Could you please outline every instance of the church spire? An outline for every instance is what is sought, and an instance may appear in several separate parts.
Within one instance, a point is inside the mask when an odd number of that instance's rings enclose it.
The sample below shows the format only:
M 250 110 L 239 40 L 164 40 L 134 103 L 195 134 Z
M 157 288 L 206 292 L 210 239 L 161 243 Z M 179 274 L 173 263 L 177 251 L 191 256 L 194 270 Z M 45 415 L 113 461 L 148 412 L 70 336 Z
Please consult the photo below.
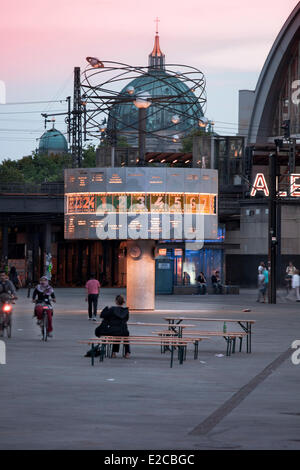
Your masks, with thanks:
M 162 52 L 160 48 L 159 40 L 158 27 L 158 22 L 160 21 L 157 17 L 155 21 L 156 23 L 156 32 L 153 50 L 152 51 L 149 55 L 149 60 L 148 62 L 149 68 L 160 69 L 164 69 L 165 67 L 165 56 Z

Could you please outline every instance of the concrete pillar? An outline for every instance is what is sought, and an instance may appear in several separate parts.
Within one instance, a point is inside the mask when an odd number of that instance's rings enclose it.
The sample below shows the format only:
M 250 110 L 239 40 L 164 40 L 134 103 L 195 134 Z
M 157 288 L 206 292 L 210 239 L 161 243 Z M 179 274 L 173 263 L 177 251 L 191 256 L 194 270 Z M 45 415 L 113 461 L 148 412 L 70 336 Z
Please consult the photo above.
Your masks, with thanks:
M 155 242 L 150 240 L 127 240 L 127 306 L 132 310 L 155 310 L 155 265 L 154 252 Z

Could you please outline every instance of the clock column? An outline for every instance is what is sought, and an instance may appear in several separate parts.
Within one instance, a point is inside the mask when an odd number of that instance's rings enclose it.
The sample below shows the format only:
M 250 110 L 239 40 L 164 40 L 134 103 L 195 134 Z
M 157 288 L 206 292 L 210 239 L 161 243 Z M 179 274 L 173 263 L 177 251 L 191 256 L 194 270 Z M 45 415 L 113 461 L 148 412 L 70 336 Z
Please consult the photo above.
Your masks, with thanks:
M 151 240 L 127 240 L 127 306 L 132 310 L 155 310 L 155 260 L 154 255 L 155 241 Z

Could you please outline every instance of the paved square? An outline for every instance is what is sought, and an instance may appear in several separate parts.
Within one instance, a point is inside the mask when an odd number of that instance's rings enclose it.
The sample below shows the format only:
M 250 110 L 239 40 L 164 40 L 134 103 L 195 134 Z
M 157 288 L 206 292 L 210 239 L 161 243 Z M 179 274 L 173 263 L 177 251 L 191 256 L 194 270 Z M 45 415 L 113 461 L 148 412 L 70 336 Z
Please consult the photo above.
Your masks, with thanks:
M 300 367 L 292 364 L 289 349 L 293 341 L 300 338 L 300 305 L 280 297 L 278 305 L 256 304 L 256 291 L 242 291 L 241 296 L 158 296 L 156 300 L 157 313 L 131 314 L 130 321 L 162 322 L 167 309 L 179 316 L 188 311 L 188 316 L 255 319 L 252 354 L 238 353 L 230 357 L 225 356 L 225 341 L 221 338 L 212 338 L 200 344 L 198 361 L 194 361 L 191 347 L 185 364 L 181 365 L 176 360 L 171 370 L 168 355 L 161 355 L 157 346 L 132 346 L 132 359 L 107 359 L 91 368 L 89 359 L 83 357 L 87 347 L 78 343 L 79 339 L 87 339 L 94 336 L 95 324 L 87 320 L 86 306 L 83 289 L 56 289 L 57 301 L 54 318 L 54 338 L 45 343 L 41 341 L 39 330 L 32 317 L 33 306 L 25 290 L 19 291 L 19 299 L 14 310 L 12 339 L 5 339 L 7 347 L 7 365 L 0 365 L 0 398 L 1 402 L 0 449 L 189 449 L 300 449 L 300 408 L 299 403 Z M 116 294 L 123 290 L 101 289 L 100 308 L 112 303 Z M 151 329 L 131 326 L 130 334 L 151 334 Z M 278 358 L 278 361 L 267 375 L 262 371 Z M 221 327 L 201 324 L 201 329 Z M 249 308 L 252 312 L 244 313 L 244 308 Z

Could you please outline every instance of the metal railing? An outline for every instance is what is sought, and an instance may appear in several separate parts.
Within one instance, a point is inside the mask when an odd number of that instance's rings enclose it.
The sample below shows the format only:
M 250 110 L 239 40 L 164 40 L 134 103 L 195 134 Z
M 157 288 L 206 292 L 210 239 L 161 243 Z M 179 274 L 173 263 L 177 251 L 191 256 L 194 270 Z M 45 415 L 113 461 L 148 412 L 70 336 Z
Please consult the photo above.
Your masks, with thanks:
M 56 182 L 54 183 L 39 183 L 41 184 L 35 183 L 0 183 L 0 193 L 13 194 L 25 194 L 58 195 L 64 195 L 64 182 Z

